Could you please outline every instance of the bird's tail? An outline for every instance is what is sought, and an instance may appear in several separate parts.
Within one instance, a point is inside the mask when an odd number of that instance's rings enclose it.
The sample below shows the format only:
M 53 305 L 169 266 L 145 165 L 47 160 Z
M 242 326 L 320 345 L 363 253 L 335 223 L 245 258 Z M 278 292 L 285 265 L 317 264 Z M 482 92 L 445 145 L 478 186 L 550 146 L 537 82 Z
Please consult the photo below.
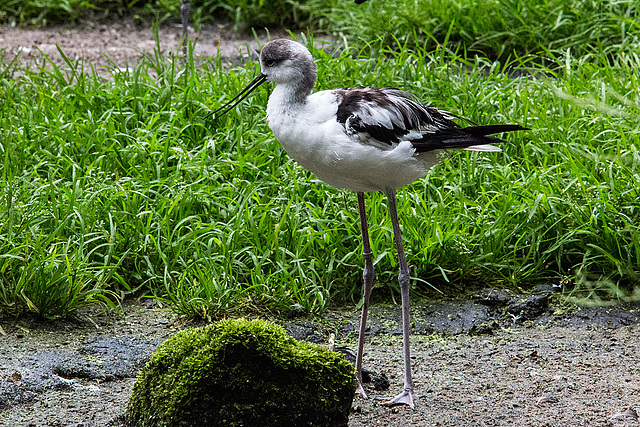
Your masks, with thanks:
M 501 147 L 496 147 L 495 145 L 487 144 L 488 142 L 495 143 L 506 142 L 502 139 L 492 136 L 487 136 L 495 133 L 510 132 L 518 130 L 529 130 L 531 129 L 518 125 L 486 125 L 484 126 L 468 126 L 462 129 L 466 134 L 471 136 L 470 140 L 467 144 L 476 139 L 485 143 L 483 144 L 462 146 L 462 147 L 457 148 L 461 150 L 474 151 L 502 151 Z
M 490 144 L 484 144 L 480 145 L 476 145 L 468 146 L 461 148 L 458 149 L 462 150 L 472 151 L 493 152 L 497 152 L 502 151 L 501 148 Z
M 492 125 L 461 127 L 442 129 L 432 133 L 426 133 L 422 139 L 411 141 L 413 146 L 418 153 L 441 149 L 458 150 L 483 151 L 502 151 L 497 147 L 490 144 L 496 143 L 504 143 L 505 141 L 497 137 L 489 135 L 498 133 L 525 130 L 529 129 L 519 125 Z
M 464 132 L 472 136 L 478 138 L 484 142 L 501 143 L 506 141 L 496 137 L 488 136 L 493 134 L 514 131 L 531 130 L 519 125 L 514 125 L 508 124 L 506 125 L 494 125 L 472 126 L 463 128 Z M 502 151 L 500 147 L 484 143 L 486 144 L 469 145 L 458 149 L 471 151 L 494 152 Z
M 531 130 L 520 125 L 502 124 L 500 125 L 492 125 L 472 126 L 464 127 L 462 130 L 466 133 L 470 134 L 474 136 L 483 136 L 490 135 L 498 133 L 515 131 L 524 130 Z

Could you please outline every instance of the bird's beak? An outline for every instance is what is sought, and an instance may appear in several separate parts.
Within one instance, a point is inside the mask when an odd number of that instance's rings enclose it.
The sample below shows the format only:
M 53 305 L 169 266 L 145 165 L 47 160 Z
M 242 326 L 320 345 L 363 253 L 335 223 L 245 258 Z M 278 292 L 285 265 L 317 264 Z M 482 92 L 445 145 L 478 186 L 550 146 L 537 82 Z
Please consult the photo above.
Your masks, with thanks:
M 238 104 L 254 90 L 266 81 L 267 76 L 263 73 L 260 73 L 254 80 L 237 95 L 227 103 L 222 106 L 214 111 L 208 114 L 205 118 L 215 115 L 214 119 L 217 119 L 225 114 L 235 107 Z M 218 114 L 216 113 L 221 112 Z

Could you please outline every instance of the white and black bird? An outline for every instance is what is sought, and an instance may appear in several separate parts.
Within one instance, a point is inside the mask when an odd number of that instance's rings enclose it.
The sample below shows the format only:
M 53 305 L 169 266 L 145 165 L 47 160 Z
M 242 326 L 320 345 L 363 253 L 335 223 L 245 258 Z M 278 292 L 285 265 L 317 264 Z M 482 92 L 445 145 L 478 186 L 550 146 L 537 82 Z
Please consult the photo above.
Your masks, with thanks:
M 260 54 L 261 73 L 242 91 L 229 102 L 212 113 L 219 117 L 229 111 L 263 82 L 270 81 L 277 83 L 267 103 L 267 117 L 271 130 L 289 155 L 318 178 L 331 186 L 357 191 L 363 241 L 364 273 L 364 295 L 356 361 L 356 371 L 359 383 L 358 392 L 366 397 L 362 384 L 361 368 L 368 307 L 374 276 L 373 257 L 370 247 L 364 197 L 365 192 L 381 191 L 387 196 L 400 270 L 398 278 L 401 290 L 404 364 L 404 387 L 400 394 L 387 401 L 387 405 L 406 404 L 414 407 L 410 359 L 409 276 L 396 209 L 396 190 L 424 177 L 430 168 L 442 160 L 442 153 L 447 150 L 501 151 L 491 143 L 505 142 L 498 138 L 486 135 L 527 129 L 518 125 L 495 125 L 462 127 L 452 120 L 461 118 L 448 112 L 424 105 L 412 94 L 393 88 L 354 87 L 312 92 L 316 79 L 316 66 L 308 49 L 299 43 L 284 39 L 276 39 L 265 45 Z

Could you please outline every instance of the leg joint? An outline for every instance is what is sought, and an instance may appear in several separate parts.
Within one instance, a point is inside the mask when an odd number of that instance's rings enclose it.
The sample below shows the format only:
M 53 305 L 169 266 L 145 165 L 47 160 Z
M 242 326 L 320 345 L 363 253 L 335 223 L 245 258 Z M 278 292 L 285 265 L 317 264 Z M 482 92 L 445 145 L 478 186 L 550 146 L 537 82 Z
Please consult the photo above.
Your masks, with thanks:
M 401 287 L 409 287 L 410 283 L 410 276 L 409 272 L 404 271 L 400 271 L 399 275 L 398 276 L 398 281 Z

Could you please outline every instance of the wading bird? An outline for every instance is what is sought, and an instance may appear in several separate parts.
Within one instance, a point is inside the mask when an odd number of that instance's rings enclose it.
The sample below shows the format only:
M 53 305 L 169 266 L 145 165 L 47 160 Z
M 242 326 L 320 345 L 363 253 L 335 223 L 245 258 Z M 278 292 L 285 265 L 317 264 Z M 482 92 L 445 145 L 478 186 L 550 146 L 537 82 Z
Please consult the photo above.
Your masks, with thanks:
M 404 385 L 402 392 L 390 400 L 385 405 L 407 404 L 413 408 L 413 385 L 410 360 L 409 276 L 396 209 L 396 190 L 424 177 L 428 170 L 441 160 L 441 154 L 446 150 L 501 151 L 491 144 L 505 141 L 486 135 L 527 129 L 517 125 L 460 126 L 452 119 L 463 119 L 451 113 L 424 105 L 412 94 L 393 88 L 354 87 L 312 92 L 316 79 L 316 66 L 310 53 L 304 46 L 291 40 L 278 39 L 265 44 L 260 55 L 261 73 L 234 98 L 211 114 L 218 118 L 232 109 L 263 82 L 270 81 L 277 83 L 267 103 L 267 116 L 270 128 L 289 155 L 318 178 L 331 186 L 352 190 L 357 193 L 363 242 L 364 272 L 364 292 L 355 369 L 358 379 L 358 393 L 366 397 L 362 384 L 362 360 L 368 307 L 374 277 L 373 256 L 370 246 L 364 196 L 365 192 L 381 191 L 387 196 L 400 270 L 398 278 L 401 292 L 403 335 Z

